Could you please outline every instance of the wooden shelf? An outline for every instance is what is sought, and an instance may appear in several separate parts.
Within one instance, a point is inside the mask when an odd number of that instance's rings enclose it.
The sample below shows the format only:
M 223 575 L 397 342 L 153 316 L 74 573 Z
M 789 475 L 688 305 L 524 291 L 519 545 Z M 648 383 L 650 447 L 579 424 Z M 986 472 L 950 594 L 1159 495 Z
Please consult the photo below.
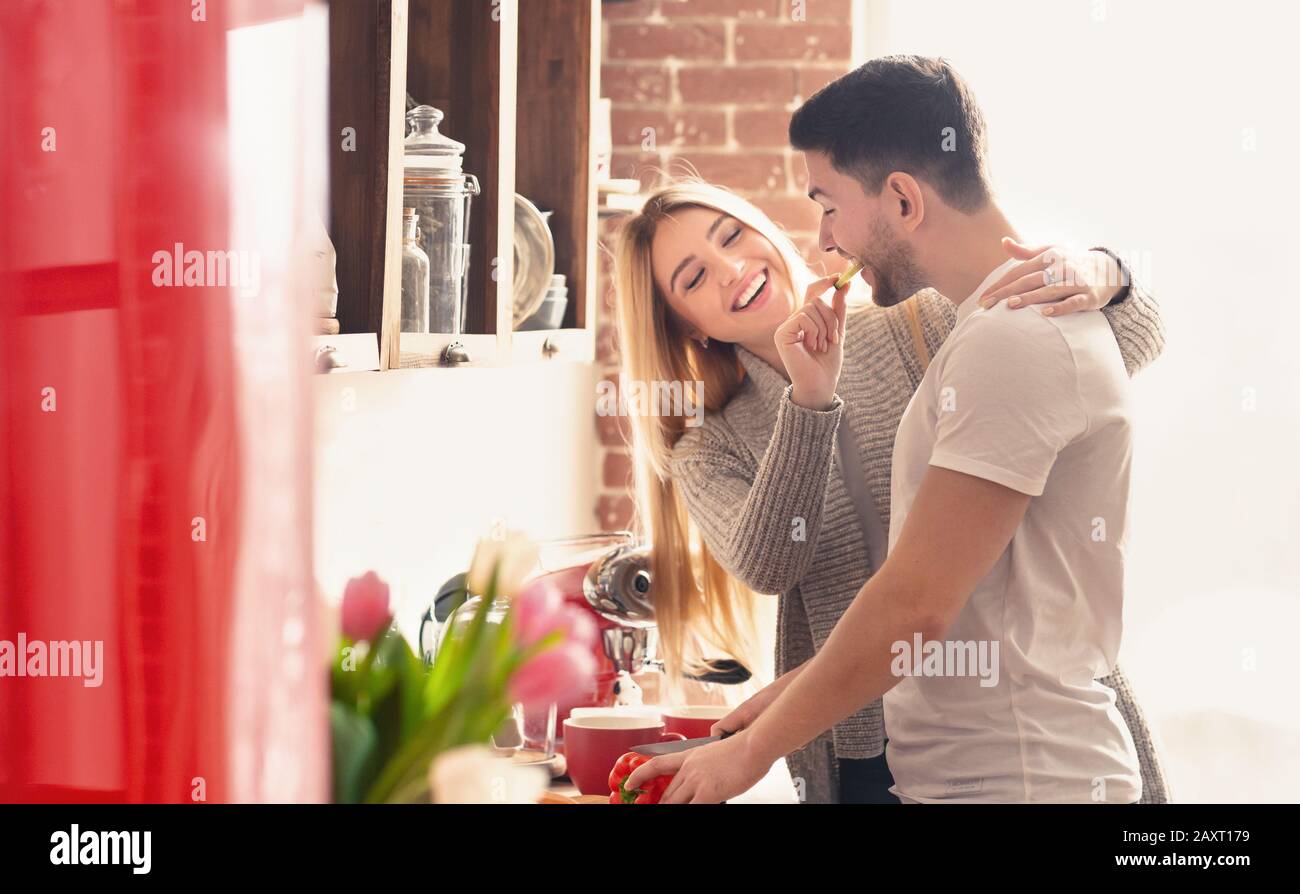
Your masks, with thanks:
M 495 347 L 474 364 L 532 363 L 536 357 L 590 361 L 594 353 L 597 203 L 592 119 L 599 90 L 600 0 L 330 0 L 330 139 L 340 141 L 345 127 L 355 128 L 355 150 L 331 152 L 331 232 L 338 255 L 339 319 L 342 332 L 376 332 L 384 370 L 419 363 L 429 345 L 450 336 L 406 336 L 412 350 L 404 352 L 399 328 L 402 165 L 406 94 L 445 113 L 440 131 L 465 144 L 464 170 L 478 178 L 482 193 L 473 200 L 470 221 L 471 262 L 465 332 L 481 347 L 484 336 L 495 336 Z M 558 273 L 564 274 L 570 291 L 563 329 L 551 332 L 554 350 L 541 354 L 548 332 L 513 333 L 514 197 L 517 192 L 549 212 Z
M 544 209 L 554 212 L 549 224 L 555 241 L 556 272 L 566 275 L 571 297 L 564 325 L 583 330 L 595 320 L 596 203 L 595 155 L 592 150 L 593 118 L 599 93 L 600 7 L 598 0 L 525 0 L 521 3 L 520 33 L 528 36 L 519 47 L 517 121 L 515 156 L 516 190 Z
M 388 0 L 334 0 L 329 7 L 329 84 L 330 232 L 337 254 L 336 275 L 339 287 L 337 314 L 342 334 L 382 331 L 388 234 L 387 222 L 390 145 L 392 140 L 391 87 L 392 8 Z

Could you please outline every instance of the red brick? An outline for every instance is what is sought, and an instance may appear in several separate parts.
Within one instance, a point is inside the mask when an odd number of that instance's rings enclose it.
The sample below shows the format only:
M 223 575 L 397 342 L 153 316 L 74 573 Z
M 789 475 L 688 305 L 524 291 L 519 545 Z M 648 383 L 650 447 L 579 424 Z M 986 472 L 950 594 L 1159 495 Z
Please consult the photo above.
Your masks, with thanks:
M 657 153 L 644 153 L 637 151 L 616 150 L 612 153 L 611 166 L 611 176 L 616 179 L 640 179 L 643 191 L 653 190 L 667 167 L 663 157 Z
M 622 218 L 611 216 L 600 216 L 597 223 L 598 237 L 602 242 L 606 242 L 614 236 L 617 232 L 622 223 Z M 608 266 L 609 258 L 602 252 L 601 257 L 602 263 Z
M 631 431 L 629 422 L 626 416 L 620 415 L 604 415 L 594 414 L 597 431 L 602 445 L 613 447 L 625 447 L 631 442 Z
M 611 218 L 602 215 L 599 219 L 597 242 L 598 240 L 597 261 L 597 278 L 603 281 L 611 275 L 613 263 L 609 248 L 613 243 L 614 231 L 606 232 L 604 228 Z
M 605 65 L 601 67 L 601 95 L 617 102 L 644 103 L 666 103 L 670 96 L 670 74 L 663 66 L 649 65 Z
M 600 325 L 597 331 L 596 348 L 596 355 L 598 362 L 616 364 L 620 362 L 621 354 L 619 344 L 617 327 L 611 323 Z
M 692 153 L 683 157 L 688 159 L 703 179 L 739 191 L 754 192 L 787 191 L 785 161 L 783 154 L 770 152 L 727 152 L 723 153 Z
M 821 21 L 832 21 L 838 23 L 847 30 L 851 23 L 851 14 L 852 0 L 803 0 L 804 21 L 810 22 Z M 792 11 L 786 13 L 784 17 L 788 19 L 792 16 Z
M 661 139 L 666 147 L 672 126 L 672 117 L 665 108 L 649 108 L 639 105 L 617 105 L 612 108 L 611 116 L 612 145 L 616 147 L 633 147 L 639 151 L 657 152 Z M 645 128 L 653 129 L 654 148 L 650 148 L 647 136 L 644 132 Z
M 660 149 L 683 146 L 726 145 L 726 114 L 720 110 L 687 109 L 678 111 L 631 106 L 618 106 L 612 110 L 612 132 L 614 146 L 632 146 L 644 149 L 645 128 L 653 128 L 654 146 Z
M 631 458 L 629 453 L 622 451 L 607 451 L 604 456 L 602 480 L 605 487 L 613 489 L 629 489 L 634 486 Z
M 630 497 L 626 495 L 603 495 L 598 498 L 595 514 L 601 531 L 613 531 L 629 529 L 633 523 L 635 512 L 635 507 Z
M 605 287 L 602 294 L 602 306 L 603 310 L 608 312 L 608 318 L 613 320 L 615 316 L 617 305 L 617 293 L 611 281 L 606 283 Z
M 770 195 L 752 197 L 751 201 L 773 220 L 790 233 L 811 231 L 816 232 L 820 224 L 821 212 L 819 206 L 804 195 Z
M 791 112 L 781 107 L 766 109 L 738 109 L 735 113 L 733 125 L 733 137 L 742 148 L 757 148 L 766 147 L 785 148 L 788 144 L 788 129 Z
M 689 103 L 761 103 L 778 104 L 791 102 L 795 97 L 795 69 L 788 66 L 753 66 L 741 68 L 726 66 L 685 66 L 678 71 L 678 86 L 682 101 Z
M 800 67 L 796 74 L 796 91 L 800 99 L 806 99 L 818 90 L 849 71 L 847 66 L 828 66 L 826 67 Z
M 649 18 L 655 11 L 658 5 L 658 0 L 620 0 L 620 2 L 602 3 L 601 13 L 602 19 L 640 19 Z
M 802 151 L 793 150 L 790 168 L 792 176 L 792 191 L 801 195 L 806 195 L 808 190 L 808 174 Z
M 665 18 L 722 18 L 790 20 L 796 12 L 802 10 L 803 21 L 836 21 L 848 26 L 851 16 L 852 0 L 799 0 L 799 7 L 795 6 L 796 0 L 661 0 L 660 11 Z M 636 0 L 631 3 L 620 2 L 603 4 L 603 15 L 607 18 L 649 17 L 648 0 Z
M 607 60 L 659 60 L 671 58 L 693 60 L 722 58 L 726 51 L 726 29 L 720 24 L 610 24 L 604 53 Z
M 611 293 L 614 289 L 614 261 L 611 256 L 615 245 L 613 238 L 602 243 L 599 252 L 601 259 L 601 267 L 596 274 L 598 293 L 604 299 L 601 303 L 609 307 L 614 307 Z
M 667 18 L 774 18 L 783 14 L 789 0 L 663 0 L 660 7 L 661 13 Z M 603 4 L 604 9 L 612 4 Z
M 737 61 L 763 61 L 794 60 L 812 62 L 823 62 L 849 59 L 851 51 L 851 30 L 841 25 L 802 22 L 776 22 L 778 23 L 738 24 L 735 36 L 735 57 Z

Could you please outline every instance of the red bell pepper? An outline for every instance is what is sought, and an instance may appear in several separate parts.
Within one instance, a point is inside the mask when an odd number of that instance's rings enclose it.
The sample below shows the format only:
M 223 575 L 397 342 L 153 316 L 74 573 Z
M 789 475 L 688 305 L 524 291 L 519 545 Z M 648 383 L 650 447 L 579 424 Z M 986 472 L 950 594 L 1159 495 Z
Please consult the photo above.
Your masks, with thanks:
M 619 758 L 610 774 L 609 783 L 611 791 L 610 804 L 657 804 L 673 777 L 669 775 L 662 775 L 652 779 L 641 788 L 635 789 L 627 789 L 624 783 L 636 768 L 649 761 L 652 758 L 631 751 Z

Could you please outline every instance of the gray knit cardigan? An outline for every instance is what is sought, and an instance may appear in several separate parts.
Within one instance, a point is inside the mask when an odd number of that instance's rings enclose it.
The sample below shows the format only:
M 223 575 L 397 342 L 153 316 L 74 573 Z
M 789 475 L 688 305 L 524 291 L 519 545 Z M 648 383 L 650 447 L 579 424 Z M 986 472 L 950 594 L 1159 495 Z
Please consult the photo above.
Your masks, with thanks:
M 924 373 L 903 304 L 886 310 L 870 305 L 851 310 L 846 323 L 845 356 L 833 408 L 820 412 L 793 404 L 785 376 L 752 352 L 736 346 L 747 375 L 736 394 L 720 411 L 707 413 L 702 426 L 687 429 L 673 449 L 670 473 L 712 554 L 728 572 L 757 593 L 779 594 L 776 672 L 782 674 L 813 657 L 872 572 L 862 528 L 846 486 L 836 444 L 837 426 L 847 424 L 856 439 L 863 466 L 851 473 L 865 476 L 883 524 L 889 526 L 891 462 L 896 429 Z M 838 758 L 868 758 L 882 754 L 885 733 L 880 699 L 786 758 L 793 778 L 801 779 L 806 802 L 835 802 L 838 794 Z M 1164 347 L 1164 328 L 1155 300 L 1134 282 L 1127 299 L 1105 310 L 1130 375 L 1154 360 Z M 1165 803 L 1167 787 L 1143 715 L 1119 667 L 1101 681 L 1111 687 L 1138 749 L 1143 785 L 1142 803 Z M 914 296 L 930 356 L 935 354 L 956 323 L 956 308 L 940 294 L 929 290 Z M 803 539 L 794 536 L 795 519 L 803 519 Z

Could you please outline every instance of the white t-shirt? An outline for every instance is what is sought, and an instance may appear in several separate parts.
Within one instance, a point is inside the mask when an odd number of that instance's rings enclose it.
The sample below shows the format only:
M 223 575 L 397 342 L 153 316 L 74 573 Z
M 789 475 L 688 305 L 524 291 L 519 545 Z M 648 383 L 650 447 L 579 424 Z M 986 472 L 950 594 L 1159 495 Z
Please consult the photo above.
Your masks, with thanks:
M 983 311 L 973 296 L 960 304 L 956 327 L 933 360 L 900 423 L 893 456 L 890 548 L 894 547 L 925 472 L 932 465 L 983 478 L 1033 497 L 1013 538 L 988 575 L 978 583 L 944 639 L 949 661 L 906 665 L 912 672 L 884 696 L 888 764 L 896 782 L 893 793 L 918 801 L 1023 802 L 1135 802 L 1142 788 L 1136 749 L 1110 689 L 1095 680 L 1113 670 L 1121 638 L 1124 560 L 1132 435 L 1126 371 L 1111 328 L 1100 311 L 1046 318 L 1034 308 L 1010 309 L 1004 303 Z M 985 278 L 974 297 L 1015 262 L 1010 261 Z M 964 670 L 956 661 L 958 643 L 970 645 Z M 983 648 L 983 667 L 974 657 Z

